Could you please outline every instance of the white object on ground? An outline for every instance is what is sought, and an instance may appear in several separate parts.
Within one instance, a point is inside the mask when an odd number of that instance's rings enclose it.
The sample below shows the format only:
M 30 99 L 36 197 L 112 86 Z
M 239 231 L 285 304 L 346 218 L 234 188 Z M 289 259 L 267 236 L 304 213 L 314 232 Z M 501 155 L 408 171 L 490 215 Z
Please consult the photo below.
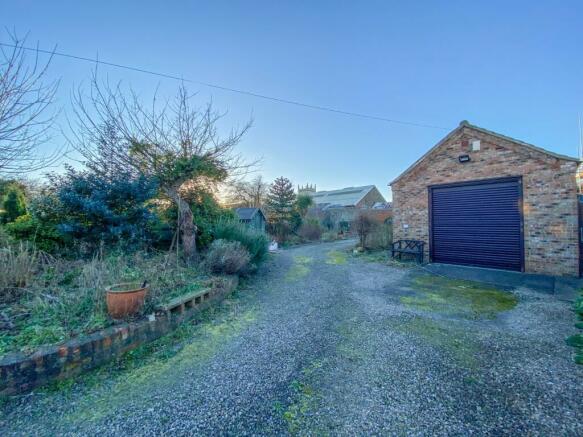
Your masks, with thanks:
M 277 241 L 273 240 L 269 245 L 269 250 L 270 252 L 274 252 L 278 250 L 278 245 Z

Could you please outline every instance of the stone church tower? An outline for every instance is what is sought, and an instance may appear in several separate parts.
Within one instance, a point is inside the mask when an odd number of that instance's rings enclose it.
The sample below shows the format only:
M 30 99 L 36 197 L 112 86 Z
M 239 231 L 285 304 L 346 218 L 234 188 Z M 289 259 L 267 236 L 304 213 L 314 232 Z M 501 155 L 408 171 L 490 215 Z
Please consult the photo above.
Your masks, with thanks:
M 302 187 L 303 186 L 298 185 L 298 195 L 307 195 L 311 196 L 316 193 L 316 185 L 306 184 L 306 185 Z

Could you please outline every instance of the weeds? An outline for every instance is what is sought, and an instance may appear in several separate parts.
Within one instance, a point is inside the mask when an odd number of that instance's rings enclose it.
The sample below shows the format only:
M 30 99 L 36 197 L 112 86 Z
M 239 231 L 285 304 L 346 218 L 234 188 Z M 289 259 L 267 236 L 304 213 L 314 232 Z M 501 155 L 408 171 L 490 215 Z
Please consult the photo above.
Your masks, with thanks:
M 138 252 L 132 255 L 97 255 L 88 261 L 47 260 L 42 254 L 23 244 L 2 253 L 2 295 L 4 299 L 0 305 L 1 322 L 0 339 L 0 355 L 13 351 L 31 352 L 41 345 L 56 343 L 110 326 L 114 322 L 108 317 L 105 302 L 105 288 L 113 283 L 149 280 L 150 287 L 143 313 L 151 312 L 158 305 L 176 296 L 202 287 L 207 277 L 167 255 L 146 254 Z M 24 287 L 5 287 L 17 281 Z M 16 272 L 10 273 L 11 267 Z
M 293 265 L 287 273 L 285 277 L 286 281 L 295 281 L 307 276 L 310 271 L 309 265 L 312 261 L 312 258 L 304 256 L 295 256 Z
M 337 232 L 335 231 L 326 231 L 328 232 L 323 232 L 321 236 L 321 241 L 324 242 L 330 242 L 335 241 L 339 239 L 339 236 Z
M 391 247 L 393 240 L 392 226 L 389 222 L 384 224 L 378 224 L 372 227 L 371 231 L 367 234 L 364 243 L 364 248 L 368 250 L 379 250 L 388 249 Z
M 324 363 L 320 360 L 315 360 L 308 366 L 302 369 L 299 379 L 293 379 L 289 385 L 289 388 L 292 394 L 292 401 L 282 413 L 283 418 L 287 424 L 288 430 L 291 435 L 296 435 L 300 434 L 307 428 L 309 428 L 309 418 L 318 407 L 321 400 L 321 395 L 312 384 L 312 380 L 317 380 L 320 375 Z M 316 435 L 324 435 L 318 430 L 314 430 Z
M 88 260 L 69 260 L 61 258 L 52 258 L 25 241 L 0 249 L 0 355 L 15 351 L 32 352 L 41 345 L 57 343 L 105 328 L 113 324 L 107 313 L 105 299 L 106 287 L 115 283 L 148 281 L 150 287 L 141 316 L 154 311 L 157 306 L 183 294 L 202 288 L 210 277 L 201 271 L 186 264 L 175 253 L 134 252 L 130 254 L 122 252 L 111 252 L 106 255 L 101 251 Z M 217 233 L 225 236 L 232 241 L 215 242 L 215 250 L 207 253 L 211 272 L 232 274 L 250 270 L 250 257 L 258 263 L 266 256 L 267 238 L 232 222 L 225 222 L 217 226 Z M 229 250 L 218 251 L 218 245 Z
M 10 246 L 0 249 L 0 289 L 6 291 L 15 288 L 23 288 L 28 285 L 36 272 L 38 264 L 39 256 L 38 252 L 27 242 L 20 242 L 18 245 Z
M 334 250 L 333 251 L 329 251 L 327 254 L 327 259 L 326 263 L 328 264 L 335 265 L 339 265 L 346 264 L 347 260 L 347 254 L 348 253 Z
M 298 231 L 298 235 L 303 239 L 307 241 L 320 241 L 322 234 L 322 229 L 318 221 L 308 220 L 302 224 Z
M 576 334 L 571 336 L 566 339 L 566 343 L 570 346 L 575 348 L 574 360 L 576 364 L 583 365 L 583 334 L 580 332 Z M 576 329 L 583 330 L 583 290 L 580 295 L 575 302 L 573 306 L 573 309 L 577 317 L 578 321 L 575 325 Z

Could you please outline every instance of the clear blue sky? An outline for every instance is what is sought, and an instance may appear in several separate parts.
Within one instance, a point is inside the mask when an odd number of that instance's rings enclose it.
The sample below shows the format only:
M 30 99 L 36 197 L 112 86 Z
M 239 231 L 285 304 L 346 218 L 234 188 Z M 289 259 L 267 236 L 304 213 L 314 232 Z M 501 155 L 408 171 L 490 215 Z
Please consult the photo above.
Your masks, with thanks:
M 0 4 L 0 24 L 21 33 L 30 32 L 30 40 L 47 49 L 57 44 L 60 51 L 110 61 L 303 102 L 409 121 L 454 128 L 462 119 L 563 154 L 577 155 L 577 113 L 583 111 L 583 1 L 567 1 L 333 2 L 293 1 L 198 2 L 144 1 L 55 2 L 19 0 Z M 299 108 L 193 85 L 202 104 L 211 97 L 219 110 L 229 110 L 224 126 L 243 123 L 252 115 L 256 122 L 239 149 L 250 158 L 263 157 L 261 173 L 269 180 L 283 174 L 296 184 L 315 183 L 323 190 L 353 185 L 376 184 L 386 196 L 388 183 L 448 132 L 406 126 Z M 92 66 L 67 59 L 55 59 L 51 73 L 62 78 L 58 99 L 67 114 L 72 89 L 87 82 Z M 171 95 L 178 83 L 141 74 L 101 67 L 99 71 L 113 81 L 123 80 L 147 98 L 158 84 L 162 95 Z

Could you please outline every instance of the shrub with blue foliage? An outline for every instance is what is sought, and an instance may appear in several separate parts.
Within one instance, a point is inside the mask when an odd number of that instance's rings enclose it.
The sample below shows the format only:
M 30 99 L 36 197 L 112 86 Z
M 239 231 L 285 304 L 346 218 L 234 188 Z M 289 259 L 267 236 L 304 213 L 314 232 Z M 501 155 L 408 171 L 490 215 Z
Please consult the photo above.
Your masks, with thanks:
M 120 244 L 124 249 L 143 246 L 151 243 L 150 228 L 158 220 L 148 202 L 156 195 L 158 186 L 155 180 L 144 176 L 121 172 L 105 175 L 90 171 L 77 171 L 69 167 L 64 175 L 54 175 L 50 177 L 52 191 L 59 205 L 48 214 L 53 216 L 48 218 L 55 223 L 58 231 L 64 235 L 72 237 L 94 248 L 101 243 L 108 245 Z

